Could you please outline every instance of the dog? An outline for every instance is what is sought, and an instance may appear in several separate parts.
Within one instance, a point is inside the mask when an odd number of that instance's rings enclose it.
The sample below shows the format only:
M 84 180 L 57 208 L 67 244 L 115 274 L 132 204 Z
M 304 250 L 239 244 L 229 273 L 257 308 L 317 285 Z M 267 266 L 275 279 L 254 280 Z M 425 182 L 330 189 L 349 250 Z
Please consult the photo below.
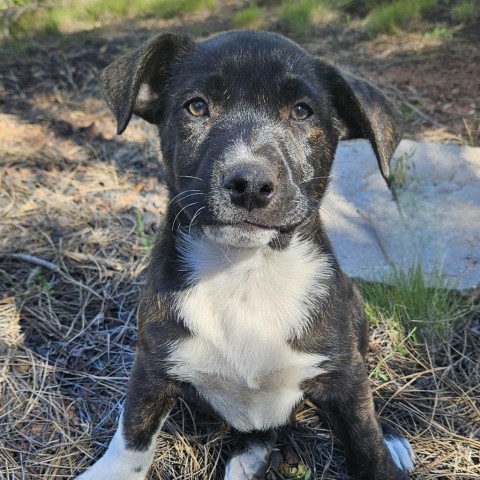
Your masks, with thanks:
M 81 476 L 81 480 L 144 480 L 154 456 L 156 436 L 179 396 L 207 409 L 228 424 L 237 438 L 237 448 L 226 463 L 225 480 L 264 479 L 278 430 L 287 423 L 302 399 L 310 399 L 326 416 L 336 437 L 342 442 L 352 480 L 405 480 L 413 467 L 414 454 L 407 440 L 377 418 L 364 360 L 368 346 L 368 327 L 359 293 L 340 268 L 322 222 L 320 210 L 338 141 L 361 137 L 370 141 L 382 175 L 389 182 L 389 163 L 403 131 L 402 116 L 377 88 L 316 58 L 285 37 L 270 32 L 230 31 L 199 42 L 186 35 L 163 33 L 115 61 L 102 72 L 101 83 L 104 96 L 117 121 L 118 134 L 122 134 L 134 114 L 157 126 L 170 202 L 151 257 L 139 312 L 137 350 L 123 411 L 116 432 L 105 454 Z

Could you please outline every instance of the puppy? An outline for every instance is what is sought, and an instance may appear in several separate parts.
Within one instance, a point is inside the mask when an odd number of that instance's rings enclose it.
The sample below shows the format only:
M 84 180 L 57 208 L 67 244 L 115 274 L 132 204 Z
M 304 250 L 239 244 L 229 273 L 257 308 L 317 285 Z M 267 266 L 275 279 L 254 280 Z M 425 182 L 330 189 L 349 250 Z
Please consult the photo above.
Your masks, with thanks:
M 108 104 L 116 118 L 120 135 L 126 128 L 133 113 L 157 125 L 170 200 L 161 232 L 153 250 L 138 318 L 138 345 L 124 408 L 117 431 L 103 457 L 78 478 L 85 480 L 144 480 L 154 456 L 156 437 L 178 396 L 204 406 L 224 420 L 238 435 L 238 449 L 226 465 L 225 480 L 264 478 L 277 431 L 288 422 L 296 406 L 306 397 L 322 410 L 343 445 L 351 477 L 356 480 L 404 480 L 413 466 L 413 454 L 408 442 L 377 419 L 363 358 L 368 347 L 367 322 L 358 292 L 340 268 L 324 228 L 319 208 L 326 191 L 336 148 L 341 139 L 364 138 L 370 141 L 384 179 L 389 180 L 389 162 L 402 134 L 402 120 L 396 110 L 376 88 L 308 54 L 296 44 L 274 33 L 231 31 L 198 43 L 184 35 L 162 34 L 111 64 L 103 73 L 101 83 Z

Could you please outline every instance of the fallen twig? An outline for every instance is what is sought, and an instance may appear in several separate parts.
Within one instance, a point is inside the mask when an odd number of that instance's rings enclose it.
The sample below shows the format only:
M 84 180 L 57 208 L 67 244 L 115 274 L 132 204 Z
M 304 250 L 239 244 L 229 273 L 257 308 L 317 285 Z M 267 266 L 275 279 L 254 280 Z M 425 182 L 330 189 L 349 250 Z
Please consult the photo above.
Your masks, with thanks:
M 57 272 L 59 271 L 59 267 L 55 264 L 39 258 L 28 254 L 11 253 L 9 254 L 0 254 L 0 257 L 17 259 L 26 261 L 46 268 L 52 271 Z

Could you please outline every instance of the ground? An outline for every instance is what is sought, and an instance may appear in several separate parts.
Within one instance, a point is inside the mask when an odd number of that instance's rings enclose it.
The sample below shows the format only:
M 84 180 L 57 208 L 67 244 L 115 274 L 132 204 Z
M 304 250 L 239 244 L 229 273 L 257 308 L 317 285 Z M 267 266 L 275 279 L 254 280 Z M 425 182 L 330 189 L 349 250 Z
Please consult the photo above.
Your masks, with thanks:
M 168 20 L 130 20 L 60 37 L 32 36 L 29 41 L 3 45 L 0 51 L 0 461 L 0 479 L 71 478 L 102 452 L 113 432 L 134 352 L 136 312 L 148 251 L 165 207 L 165 193 L 152 130 L 135 119 L 121 138 L 115 135 L 114 119 L 101 98 L 97 83 L 99 71 L 118 55 L 159 31 L 187 30 L 201 37 L 229 28 L 239 2 L 226 2 L 215 11 L 193 13 Z M 470 317 L 447 340 L 435 345 L 402 339 L 383 321 L 372 331 L 369 361 L 378 408 L 383 417 L 399 426 L 419 456 L 414 479 L 466 480 L 480 477 L 479 325 Z M 480 58 L 477 29 L 468 27 L 450 39 L 428 34 L 436 25 L 425 21 L 409 33 L 371 38 L 356 24 L 326 23 L 307 34 L 290 35 L 309 51 L 328 58 L 343 67 L 378 84 L 399 105 L 406 117 L 406 137 L 477 145 L 480 90 Z M 151 478 L 200 478 L 221 478 L 230 444 L 228 428 L 181 405 L 174 411 L 160 438 Z M 269 476 L 279 479 L 283 459 L 295 464 L 297 455 L 310 467 L 315 479 L 347 479 L 341 447 L 331 441 L 327 424 L 320 422 L 313 406 L 307 404 L 297 413 L 295 423 L 281 436 L 278 453 Z M 263 27 L 289 34 L 272 13 Z

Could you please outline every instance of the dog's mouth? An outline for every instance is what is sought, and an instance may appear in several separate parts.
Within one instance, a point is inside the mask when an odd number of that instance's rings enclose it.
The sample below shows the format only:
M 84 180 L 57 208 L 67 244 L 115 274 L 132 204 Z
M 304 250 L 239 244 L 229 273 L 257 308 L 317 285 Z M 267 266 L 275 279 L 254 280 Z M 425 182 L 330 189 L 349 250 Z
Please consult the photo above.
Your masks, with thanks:
M 201 228 L 209 239 L 223 246 L 239 248 L 258 248 L 269 244 L 279 233 L 279 229 L 246 221 L 233 224 L 226 224 L 206 225 Z
M 272 226 L 245 220 L 240 222 L 232 223 L 217 223 L 210 225 L 203 225 L 201 228 L 206 237 L 215 242 L 223 246 L 238 248 L 258 248 L 269 244 L 282 233 L 287 233 L 291 232 L 297 228 L 301 222 L 286 226 Z

